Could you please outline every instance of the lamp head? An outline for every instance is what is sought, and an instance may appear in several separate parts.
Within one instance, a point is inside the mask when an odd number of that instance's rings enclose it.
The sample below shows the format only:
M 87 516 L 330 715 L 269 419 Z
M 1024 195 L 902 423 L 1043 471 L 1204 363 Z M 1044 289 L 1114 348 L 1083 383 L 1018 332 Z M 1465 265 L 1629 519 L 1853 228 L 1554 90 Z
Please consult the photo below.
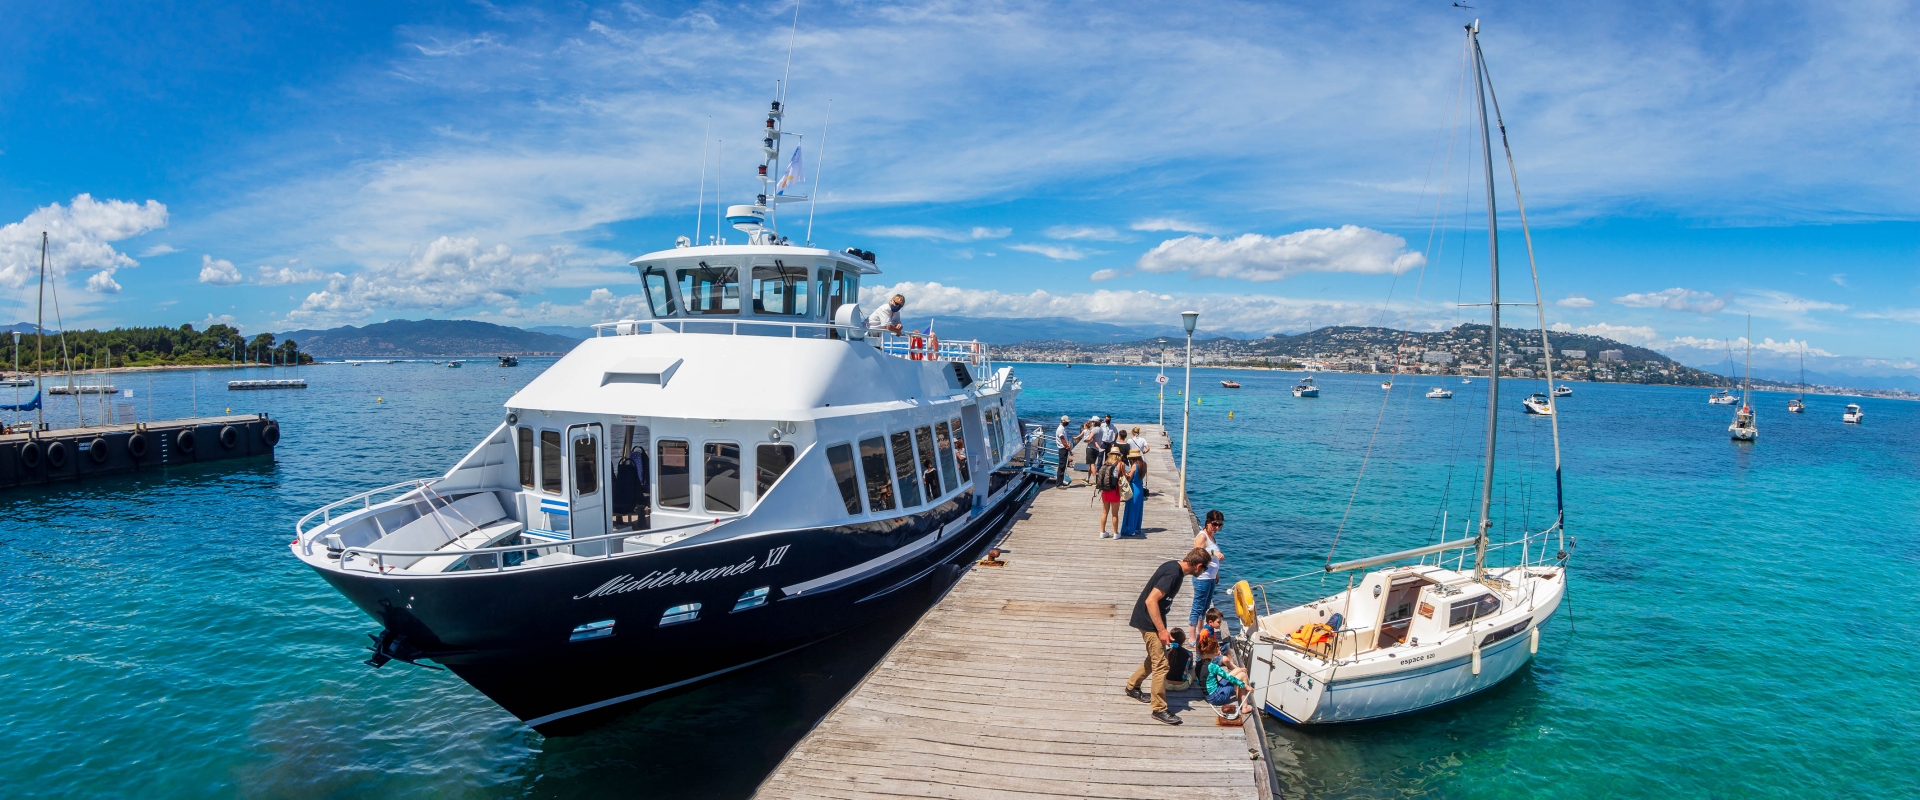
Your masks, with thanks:
M 1186 311 L 1181 313 L 1184 329 L 1190 337 L 1195 331 L 1199 312 L 1195 311 Z

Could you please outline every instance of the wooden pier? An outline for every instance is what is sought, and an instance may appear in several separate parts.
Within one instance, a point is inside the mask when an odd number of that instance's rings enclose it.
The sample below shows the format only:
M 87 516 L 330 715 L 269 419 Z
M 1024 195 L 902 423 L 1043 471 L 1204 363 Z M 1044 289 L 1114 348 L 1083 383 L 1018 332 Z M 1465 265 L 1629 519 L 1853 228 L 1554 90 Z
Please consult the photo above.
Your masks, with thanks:
M 1241 727 L 1219 727 L 1200 687 L 1168 693 L 1169 706 L 1185 723 L 1172 727 L 1151 719 L 1148 706 L 1123 695 L 1123 684 L 1143 658 L 1142 641 L 1128 619 L 1142 587 L 1158 565 L 1186 554 L 1196 531 L 1194 516 L 1173 501 L 1180 488 L 1168 441 L 1156 426 L 1140 426 L 1150 449 L 1143 539 L 1099 539 L 1097 500 L 1086 486 L 1043 489 L 1007 531 L 1001 544 L 1005 568 L 974 567 L 798 745 L 760 786 L 757 798 L 862 798 L 895 797 L 987 798 L 1272 798 L 1273 779 L 1257 719 Z M 1193 588 L 1190 579 L 1171 607 L 1169 623 L 1185 625 Z

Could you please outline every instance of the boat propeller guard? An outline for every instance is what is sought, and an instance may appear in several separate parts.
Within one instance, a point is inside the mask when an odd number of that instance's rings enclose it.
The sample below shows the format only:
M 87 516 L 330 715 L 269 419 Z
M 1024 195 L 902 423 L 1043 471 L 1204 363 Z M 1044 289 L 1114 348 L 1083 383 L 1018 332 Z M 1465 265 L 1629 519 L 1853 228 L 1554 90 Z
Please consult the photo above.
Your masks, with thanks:
M 404 637 L 393 632 L 389 629 L 383 629 L 379 634 L 368 634 L 375 644 L 367 649 L 374 654 L 363 662 L 369 666 L 378 669 L 391 660 L 396 660 L 416 666 L 438 670 L 445 669 L 442 667 L 419 663 L 419 659 L 429 657 L 428 653 L 406 641 Z

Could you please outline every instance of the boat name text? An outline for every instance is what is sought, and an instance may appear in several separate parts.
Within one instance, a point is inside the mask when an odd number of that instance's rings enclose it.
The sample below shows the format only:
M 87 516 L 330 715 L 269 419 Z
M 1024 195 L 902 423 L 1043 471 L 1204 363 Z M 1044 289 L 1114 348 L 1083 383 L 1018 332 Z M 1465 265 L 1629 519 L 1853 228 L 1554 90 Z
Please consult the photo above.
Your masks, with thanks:
M 759 566 L 756 557 L 749 557 L 746 561 L 732 566 L 711 568 L 703 570 L 683 572 L 671 567 L 663 571 L 657 570 L 638 580 L 633 579 L 631 574 L 625 574 L 608 581 L 586 594 L 574 596 L 575 600 L 606 596 L 661 587 L 690 584 L 717 578 L 729 577 L 746 573 Z

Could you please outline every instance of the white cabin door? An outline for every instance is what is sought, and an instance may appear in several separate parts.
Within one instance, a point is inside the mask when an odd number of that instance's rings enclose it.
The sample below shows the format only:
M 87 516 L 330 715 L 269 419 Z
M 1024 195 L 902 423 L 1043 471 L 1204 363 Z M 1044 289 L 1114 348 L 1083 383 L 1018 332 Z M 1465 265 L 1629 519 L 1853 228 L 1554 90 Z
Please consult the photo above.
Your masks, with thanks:
M 571 425 L 567 430 L 566 466 L 570 505 L 571 538 L 580 539 L 607 534 L 606 491 L 604 475 L 603 440 L 600 424 Z M 604 555 L 606 551 L 604 541 L 576 546 L 575 554 L 583 556 Z

